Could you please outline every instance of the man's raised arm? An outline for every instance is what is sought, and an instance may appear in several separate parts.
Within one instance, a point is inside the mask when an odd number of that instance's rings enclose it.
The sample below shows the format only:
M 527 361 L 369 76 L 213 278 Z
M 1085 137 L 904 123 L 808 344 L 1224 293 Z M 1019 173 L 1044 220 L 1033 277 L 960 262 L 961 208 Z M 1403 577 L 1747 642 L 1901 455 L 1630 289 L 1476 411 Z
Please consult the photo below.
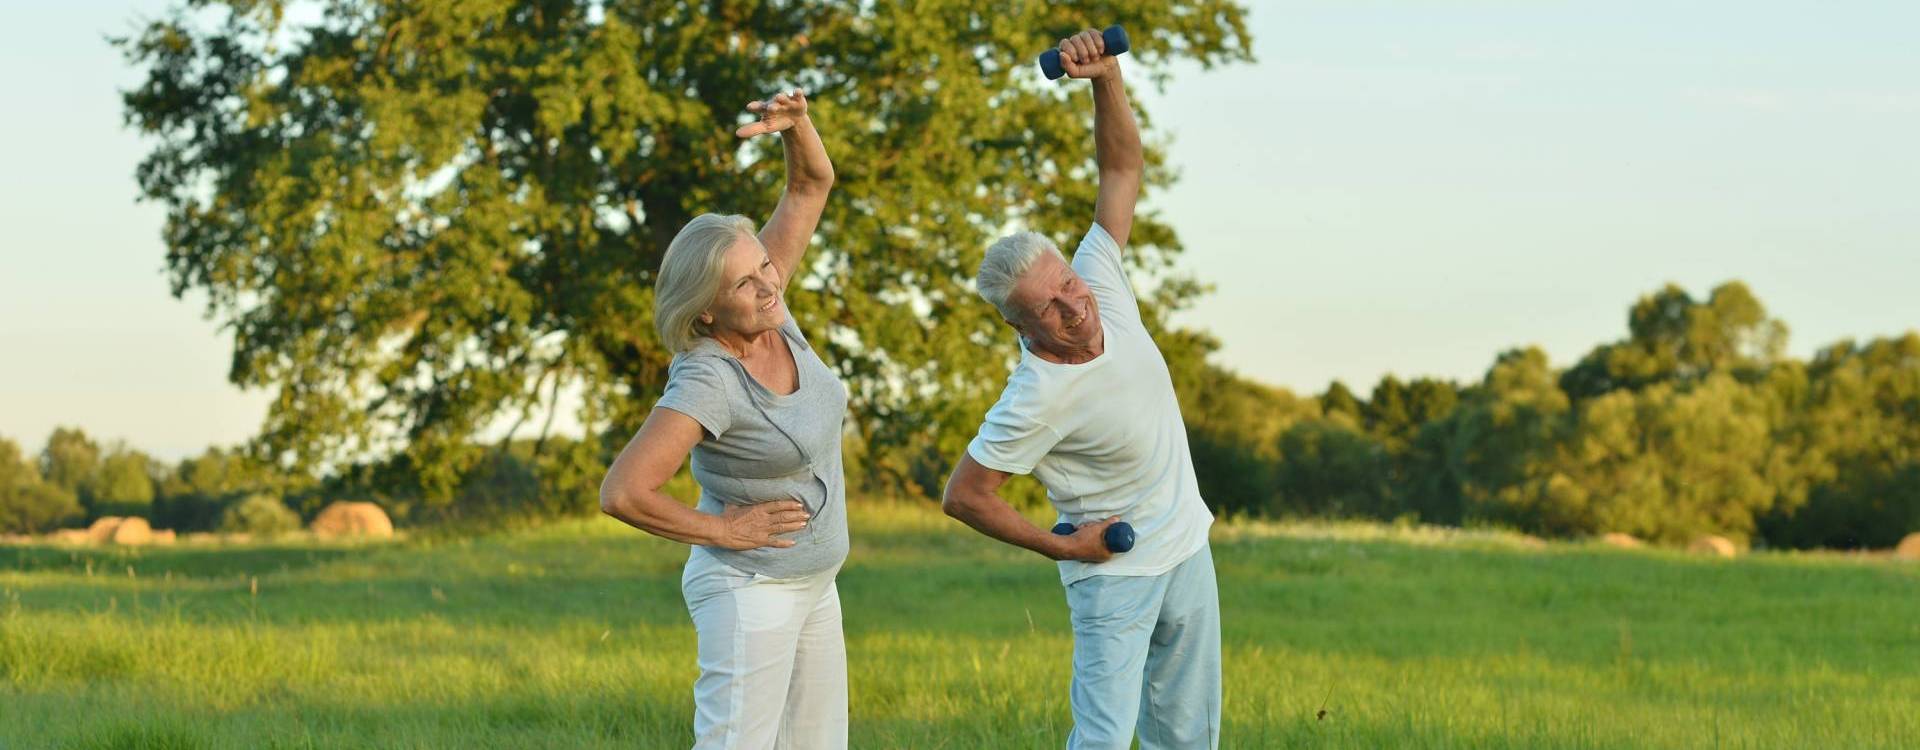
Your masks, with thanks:
M 1123 248 L 1127 245 L 1144 171 L 1142 146 L 1136 121 L 1126 94 L 1117 57 L 1104 56 L 1104 40 L 1098 31 L 1087 30 L 1060 42 L 1061 67 L 1072 78 L 1091 79 L 1094 94 L 1096 158 L 1099 181 L 1094 220 Z

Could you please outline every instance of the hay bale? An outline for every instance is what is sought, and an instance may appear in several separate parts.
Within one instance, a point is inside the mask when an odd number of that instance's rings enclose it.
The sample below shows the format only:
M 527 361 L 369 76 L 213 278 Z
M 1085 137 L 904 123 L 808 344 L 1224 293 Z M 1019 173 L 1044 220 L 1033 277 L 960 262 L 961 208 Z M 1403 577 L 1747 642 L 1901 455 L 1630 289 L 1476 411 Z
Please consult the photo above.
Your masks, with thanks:
M 1689 546 L 1687 550 L 1691 553 L 1712 555 L 1724 558 L 1736 557 L 1739 553 L 1737 545 L 1727 538 L 1716 535 L 1706 535 L 1696 538 Z
M 1628 534 L 1617 532 L 1610 532 L 1602 535 L 1599 539 L 1602 544 L 1613 547 L 1627 549 L 1634 549 L 1644 547 L 1644 542 Z
M 104 544 L 112 541 L 116 529 L 126 518 L 115 516 L 107 516 L 98 519 L 91 524 L 87 530 L 90 542 L 98 544 Z
M 393 536 L 393 526 L 387 514 L 375 504 L 366 502 L 335 502 L 325 507 L 309 526 L 315 535 L 322 538 L 345 537 L 387 538 Z
M 176 541 L 176 531 L 169 529 L 165 530 L 153 530 L 151 543 L 157 545 L 173 545 Z
M 1920 560 L 1920 532 L 1914 532 L 1904 537 L 1894 550 L 1894 558 L 1902 560 Z
M 152 540 L 153 534 L 149 523 L 145 518 L 137 517 L 129 517 L 122 520 L 114 529 L 111 541 L 117 545 L 135 546 L 149 544 Z

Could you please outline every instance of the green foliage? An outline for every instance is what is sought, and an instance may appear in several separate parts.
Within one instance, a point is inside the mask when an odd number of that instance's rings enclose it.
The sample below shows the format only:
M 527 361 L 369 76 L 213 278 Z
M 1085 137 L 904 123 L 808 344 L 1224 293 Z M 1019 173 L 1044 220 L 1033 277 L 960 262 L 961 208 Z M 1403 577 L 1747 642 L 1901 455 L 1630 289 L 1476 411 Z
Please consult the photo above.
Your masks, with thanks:
M 1563 375 L 1561 385 L 1576 400 L 1622 389 L 1636 389 L 1667 380 L 1693 381 L 1714 372 L 1749 373 L 1778 361 L 1785 346 L 1787 331 L 1785 324 L 1768 317 L 1763 306 L 1744 284 L 1734 280 L 1715 288 L 1706 302 L 1696 302 L 1678 286 L 1669 284 L 1654 294 L 1642 297 L 1629 311 L 1629 339 L 1597 348 Z
M 1381 467 L 1385 496 L 1376 508 L 1378 518 L 1399 518 L 1403 513 L 1431 521 L 1459 523 L 1460 517 L 1456 493 L 1445 487 L 1443 457 L 1435 452 L 1432 445 L 1421 441 L 1426 426 L 1445 418 L 1457 406 L 1460 397 L 1459 388 L 1450 382 L 1420 377 L 1407 384 L 1390 374 L 1383 377 L 1362 409 L 1367 434 L 1378 440 L 1386 455 Z
M 0 533 L 40 533 L 58 528 L 66 522 L 80 519 L 82 511 L 73 491 L 43 479 L 38 468 L 24 457 L 18 445 L 7 438 L 0 438 Z
M 40 474 L 48 484 L 76 497 L 90 518 L 114 515 L 148 516 L 155 494 L 155 484 L 166 469 L 149 456 L 118 442 L 104 448 L 78 428 L 61 426 L 51 434 L 39 457 Z
M 1406 449 L 1423 425 L 1444 418 L 1458 404 L 1459 394 L 1454 384 L 1430 378 L 1419 378 L 1404 384 L 1396 377 L 1390 374 L 1382 378 L 1361 410 L 1367 430 L 1385 440 L 1395 452 Z
M 166 468 L 150 456 L 122 445 L 117 445 L 109 450 L 100 461 L 97 472 L 88 485 L 84 497 L 90 515 L 96 517 L 112 515 L 127 516 L 150 516 L 156 493 L 157 476 L 164 477 Z
M 1275 478 L 1280 506 L 1285 514 L 1340 518 L 1345 517 L 1393 517 L 1387 467 L 1390 459 L 1383 444 L 1343 418 L 1300 422 L 1287 430 L 1279 440 L 1279 452 L 1282 459 Z
M 1429 439 L 1443 456 L 1444 474 L 1457 483 L 1457 492 L 1444 493 L 1458 497 L 1458 517 L 1563 533 L 1578 530 L 1577 519 L 1559 516 L 1560 507 L 1544 500 L 1553 492 L 1544 453 L 1558 443 L 1567 429 L 1568 399 L 1555 383 L 1552 369 L 1542 350 L 1533 347 L 1503 352 L 1478 386 L 1463 394 L 1462 403 L 1447 418 L 1435 424 Z
M 1786 546 L 1883 547 L 1897 543 L 1904 534 L 1920 530 L 1920 332 L 1874 341 L 1861 345 L 1844 341 L 1819 353 L 1802 380 L 1775 387 L 1790 396 L 1804 392 L 1805 405 L 1788 446 L 1804 459 L 1807 490 L 1806 504 L 1778 509 L 1762 523 L 1770 540 Z
M 839 176 L 807 268 L 789 302 L 799 322 L 851 387 L 853 436 L 865 445 L 866 484 L 932 495 L 1002 383 L 1015 339 L 967 285 L 986 244 L 1011 221 L 1049 233 L 1065 247 L 1089 225 L 1093 204 L 1091 108 L 1085 87 L 1042 82 L 1031 58 L 1070 29 L 1120 22 L 1138 31 L 1127 64 L 1136 84 L 1182 60 L 1208 65 L 1250 58 L 1243 8 L 1227 0 L 1123 1 L 1088 9 L 1032 1 L 994 7 L 950 0 L 902 5 L 847 1 L 806 3 L 503 2 L 332 2 L 314 27 L 281 29 L 281 4 L 219 3 L 154 22 L 120 45 L 146 79 L 124 95 L 127 119 L 156 144 L 138 170 L 143 195 L 167 208 L 167 261 L 175 293 L 206 292 L 211 313 L 235 330 L 232 382 L 277 390 L 259 443 L 300 472 L 400 456 L 422 504 L 450 504 L 469 468 L 488 459 L 474 437 L 501 417 L 526 412 L 564 388 L 583 394 L 580 420 L 597 434 L 631 435 L 660 391 L 668 355 L 651 336 L 651 276 L 669 239 L 690 217 L 709 210 L 768 217 L 782 181 L 777 142 L 737 143 L 730 131 L 744 104 L 784 84 L 806 87 Z M 1136 221 L 1127 257 L 1142 281 L 1165 275 L 1181 246 L 1170 227 L 1149 213 Z M 1154 287 L 1146 302 L 1156 328 L 1199 289 L 1177 280 Z M 1172 180 L 1162 148 L 1148 146 L 1148 192 Z
M 279 498 L 269 494 L 253 494 L 228 506 L 221 515 L 219 530 L 223 532 L 251 534 L 266 537 L 273 537 L 299 530 L 302 526 L 300 517 L 285 505 Z
M 428 499 L 406 478 L 413 475 L 404 453 L 383 463 L 349 466 L 310 491 L 312 497 L 330 500 L 355 499 L 373 502 L 390 511 L 397 523 L 447 526 L 449 532 L 476 531 L 524 525 L 549 519 L 587 516 L 599 513 L 599 485 L 606 471 L 602 452 L 607 449 L 594 442 L 550 436 L 541 440 L 522 440 L 491 445 L 480 461 L 462 473 L 454 497 L 444 502 Z
M 89 438 L 79 428 L 59 427 L 50 435 L 39 459 L 39 474 L 47 483 L 78 496 L 83 493 L 98 471 L 101 451 L 97 443 Z
M 1537 347 L 1502 353 L 1480 382 L 1463 390 L 1442 380 L 1383 377 L 1364 401 L 1337 380 L 1315 400 L 1260 386 L 1194 359 L 1174 367 L 1204 495 L 1217 510 L 1287 516 L 1412 517 L 1445 524 L 1490 524 L 1563 537 L 1618 531 L 1673 545 L 1712 533 L 1778 546 L 1889 546 L 1920 526 L 1920 347 L 1920 333 L 1858 345 L 1846 341 L 1820 353 L 1811 365 L 1782 357 L 1785 329 L 1742 284 L 1730 281 L 1699 302 L 1671 284 L 1631 306 L 1628 339 L 1598 347 L 1568 371 L 1557 371 Z M 1212 340 L 1180 333 L 1161 340 L 1196 341 L 1203 357 Z
M 1776 426 L 1767 391 L 1741 383 L 1726 372 L 1712 372 L 1697 380 L 1657 382 L 1638 390 L 1616 390 L 1573 404 L 1557 384 L 1543 352 L 1531 349 L 1505 354 L 1456 412 L 1422 435 L 1423 455 L 1444 454 L 1444 476 L 1458 484 L 1461 521 L 1483 520 L 1542 533 L 1562 535 L 1619 531 L 1666 542 L 1682 543 L 1707 532 L 1745 538 L 1753 532 L 1759 515 L 1797 503 L 1788 451 L 1775 443 Z M 1433 515 L 1454 518 L 1448 509 Z
M 1318 418 L 1320 409 L 1314 399 L 1298 397 L 1286 390 L 1254 382 L 1205 361 L 1204 354 L 1216 345 L 1209 336 L 1188 332 L 1168 332 L 1157 338 L 1163 348 L 1197 350 L 1200 354 L 1167 357 L 1188 433 L 1189 447 L 1202 495 L 1216 511 L 1243 513 L 1268 513 L 1276 511 L 1275 473 L 1279 460 L 1279 439 L 1282 432 L 1300 420 Z
M 1584 531 L 1617 530 L 1653 540 L 1683 544 L 1704 533 L 1746 538 L 1755 530 L 1755 518 L 1793 500 L 1779 496 L 1786 483 L 1774 481 L 1783 449 L 1775 445 L 1764 392 L 1743 385 L 1725 373 L 1717 373 L 1685 390 L 1663 382 L 1636 393 L 1619 390 L 1581 404 L 1575 427 L 1554 463 L 1553 487 L 1561 516 L 1581 519 L 1576 528 Z
M 185 459 L 160 482 L 153 505 L 152 519 L 156 527 L 188 531 L 206 531 L 216 529 L 227 506 L 250 494 L 263 493 L 279 497 L 296 497 L 311 483 L 295 477 L 291 477 L 244 451 L 214 447 L 195 457 Z
M 1920 411 L 1920 333 L 1859 347 L 1847 342 L 1822 352 L 1810 367 L 1781 357 L 1785 332 L 1741 283 L 1729 282 L 1701 304 L 1673 285 L 1640 300 L 1630 311 L 1630 339 L 1597 348 L 1557 379 L 1543 352 L 1527 350 L 1505 354 L 1451 413 L 1422 425 L 1407 454 L 1408 506 L 1426 519 L 1460 523 L 1488 522 L 1557 535 L 1619 531 L 1674 544 L 1708 532 L 1787 546 L 1888 546 L 1920 525 Z M 1397 415 L 1398 388 L 1383 382 L 1370 413 Z M 1369 426 L 1396 424 L 1386 415 Z M 1383 439 L 1406 432 L 1388 428 Z
M 1320 397 L 1320 401 L 1323 415 L 1329 418 L 1341 418 L 1349 420 L 1359 420 L 1362 414 L 1363 406 L 1349 388 L 1339 380 L 1335 380 L 1329 386 L 1326 392 Z
M 483 521 L 530 514 L 525 505 L 539 503 L 542 494 L 538 473 L 530 463 L 510 453 L 494 451 L 463 478 L 456 501 L 447 511 L 467 520 Z
M 530 509 L 536 516 L 551 518 L 591 516 L 600 513 L 600 485 L 605 475 L 607 465 L 598 446 L 590 442 L 563 438 L 550 438 L 544 446 L 537 442 L 525 446 L 522 454 L 534 464 L 540 483 L 539 502 Z

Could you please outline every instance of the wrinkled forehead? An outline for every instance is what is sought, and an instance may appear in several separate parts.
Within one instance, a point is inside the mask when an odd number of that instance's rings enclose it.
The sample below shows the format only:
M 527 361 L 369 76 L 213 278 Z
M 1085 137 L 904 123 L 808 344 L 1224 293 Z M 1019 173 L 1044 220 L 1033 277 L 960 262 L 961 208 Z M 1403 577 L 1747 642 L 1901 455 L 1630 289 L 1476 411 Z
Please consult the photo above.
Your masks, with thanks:
M 1055 253 L 1045 252 L 1040 254 L 1021 277 L 1009 295 L 1010 299 L 1023 308 L 1043 301 L 1069 279 L 1077 277 L 1071 266 Z
M 724 284 L 730 285 L 754 273 L 767 258 L 767 253 L 764 247 L 755 236 L 748 234 L 741 234 L 725 252 L 722 275 Z

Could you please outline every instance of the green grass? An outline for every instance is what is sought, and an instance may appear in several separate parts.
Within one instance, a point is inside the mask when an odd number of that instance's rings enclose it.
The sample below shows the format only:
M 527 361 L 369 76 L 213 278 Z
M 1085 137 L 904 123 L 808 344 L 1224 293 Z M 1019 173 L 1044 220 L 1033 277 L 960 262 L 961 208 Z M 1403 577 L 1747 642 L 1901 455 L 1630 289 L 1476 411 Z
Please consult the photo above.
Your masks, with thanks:
M 1225 625 L 1226 748 L 1311 747 L 1820 747 L 1920 747 L 1920 565 L 1837 555 L 1762 554 L 1731 561 L 1563 544 L 1534 548 L 1511 536 L 1370 526 L 1233 523 L 1216 526 L 1215 547 Z M 48 546 L 0 547 L 0 748 L 685 747 L 690 737 L 694 637 L 677 586 L 685 549 L 600 519 L 470 540 L 347 546 L 305 542 L 232 548 L 74 549 Z M 1066 698 L 1071 640 L 1056 572 L 1040 558 L 992 543 L 923 506 L 867 505 L 855 512 L 855 550 L 841 577 L 851 682 L 854 748 L 1059 748 L 1070 725 Z

